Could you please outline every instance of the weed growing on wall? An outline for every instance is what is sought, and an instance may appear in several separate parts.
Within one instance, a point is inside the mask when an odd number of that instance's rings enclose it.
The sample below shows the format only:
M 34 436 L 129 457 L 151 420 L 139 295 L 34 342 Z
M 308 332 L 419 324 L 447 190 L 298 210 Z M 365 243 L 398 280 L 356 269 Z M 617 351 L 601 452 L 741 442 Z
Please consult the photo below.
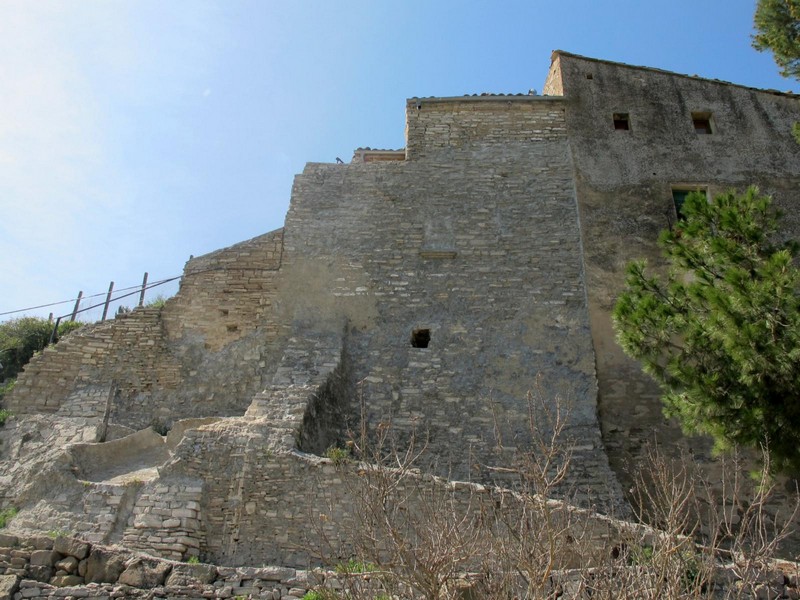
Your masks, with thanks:
M 329 459 L 337 466 L 343 465 L 345 463 L 350 460 L 350 452 L 348 449 L 331 446 L 325 452 L 324 456 Z

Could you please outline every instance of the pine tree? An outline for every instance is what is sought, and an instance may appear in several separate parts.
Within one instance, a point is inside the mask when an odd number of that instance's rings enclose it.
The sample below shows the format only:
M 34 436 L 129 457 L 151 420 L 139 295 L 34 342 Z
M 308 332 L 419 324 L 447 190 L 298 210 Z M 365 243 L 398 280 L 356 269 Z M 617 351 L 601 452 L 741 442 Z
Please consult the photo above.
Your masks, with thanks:
M 776 62 L 781 68 L 781 74 L 785 77 L 800 78 L 800 0 L 759 0 L 757 6 L 754 18 L 755 27 L 757 32 L 753 37 L 753 46 L 760 51 L 772 50 Z
M 798 248 L 793 242 L 774 246 L 778 215 L 771 205 L 771 199 L 752 187 L 743 194 L 725 193 L 708 202 L 702 194 L 690 194 L 683 206 L 684 217 L 673 229 L 662 232 L 659 242 L 670 268 L 665 276 L 647 274 L 644 261 L 629 263 L 625 288 L 612 313 L 619 340 L 627 354 L 642 362 L 644 370 L 661 384 L 666 415 L 678 417 L 686 433 L 709 433 L 719 451 L 733 445 L 768 447 L 774 469 L 794 473 L 800 472 L 800 271 L 792 264 Z

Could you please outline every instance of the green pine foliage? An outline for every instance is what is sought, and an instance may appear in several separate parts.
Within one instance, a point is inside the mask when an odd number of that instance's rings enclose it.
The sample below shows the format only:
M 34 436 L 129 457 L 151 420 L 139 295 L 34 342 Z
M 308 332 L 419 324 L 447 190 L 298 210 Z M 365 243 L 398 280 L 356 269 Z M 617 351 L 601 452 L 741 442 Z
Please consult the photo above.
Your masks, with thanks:
M 756 33 L 753 37 L 753 46 L 760 51 L 772 51 L 775 60 L 781 69 L 781 74 L 785 77 L 800 78 L 800 0 L 759 0 L 757 6 L 754 18 Z
M 662 232 L 659 242 L 670 268 L 665 276 L 649 273 L 643 260 L 628 265 L 626 286 L 614 309 L 613 318 L 619 341 L 628 355 L 642 362 L 644 370 L 661 384 L 666 414 L 678 417 L 686 433 L 704 433 L 712 436 L 719 451 L 735 445 L 768 447 L 774 469 L 797 474 L 800 470 L 800 273 L 793 263 L 798 247 L 793 243 L 773 245 L 778 217 L 769 197 L 760 195 L 755 187 L 742 194 L 726 193 L 709 202 L 700 194 L 691 194 L 682 208 L 685 216 L 675 228 Z

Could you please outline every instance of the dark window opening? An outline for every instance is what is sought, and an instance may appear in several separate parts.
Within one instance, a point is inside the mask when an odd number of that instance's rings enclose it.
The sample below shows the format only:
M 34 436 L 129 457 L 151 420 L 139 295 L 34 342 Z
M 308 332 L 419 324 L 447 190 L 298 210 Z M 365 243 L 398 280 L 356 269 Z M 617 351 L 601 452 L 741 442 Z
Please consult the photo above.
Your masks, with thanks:
M 684 204 L 688 195 L 694 192 L 700 193 L 703 197 L 707 197 L 706 191 L 702 189 L 672 189 L 673 204 L 674 204 L 677 217 L 680 220 L 684 219 L 685 215 L 683 209 Z
M 613 116 L 614 130 L 630 130 L 629 113 L 614 113 Z
M 429 344 L 431 336 L 430 333 L 430 329 L 417 329 L 412 331 L 411 342 L 412 347 L 417 348 L 427 348 Z
M 592 80 L 593 78 L 593 74 L 589 73 L 586 74 L 586 79 L 588 80 Z
M 696 133 L 703 135 L 711 135 L 713 131 L 711 113 L 705 112 L 693 112 L 692 117 L 693 125 Z

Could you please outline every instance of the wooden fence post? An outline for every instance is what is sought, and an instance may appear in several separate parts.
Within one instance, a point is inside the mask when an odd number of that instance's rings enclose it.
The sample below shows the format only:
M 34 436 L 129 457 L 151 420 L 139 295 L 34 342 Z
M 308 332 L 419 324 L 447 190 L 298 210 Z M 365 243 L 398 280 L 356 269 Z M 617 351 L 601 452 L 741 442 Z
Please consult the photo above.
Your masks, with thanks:
M 108 290 L 103 311 L 101 321 L 105 321 L 106 319 L 109 306 L 114 286 L 114 282 L 111 280 Z
M 62 317 L 58 317 L 55 322 L 48 344 L 53 344 L 56 340 L 57 342 L 57 331 Z
M 82 291 L 79 291 L 79 293 L 75 303 L 73 311 L 71 316 L 70 321 L 74 321 L 76 318 L 80 303 L 83 293 Z
M 146 271 L 143 278 L 142 287 L 140 295 L 138 307 L 142 307 L 144 303 L 145 293 L 146 288 L 148 279 L 148 274 Z

